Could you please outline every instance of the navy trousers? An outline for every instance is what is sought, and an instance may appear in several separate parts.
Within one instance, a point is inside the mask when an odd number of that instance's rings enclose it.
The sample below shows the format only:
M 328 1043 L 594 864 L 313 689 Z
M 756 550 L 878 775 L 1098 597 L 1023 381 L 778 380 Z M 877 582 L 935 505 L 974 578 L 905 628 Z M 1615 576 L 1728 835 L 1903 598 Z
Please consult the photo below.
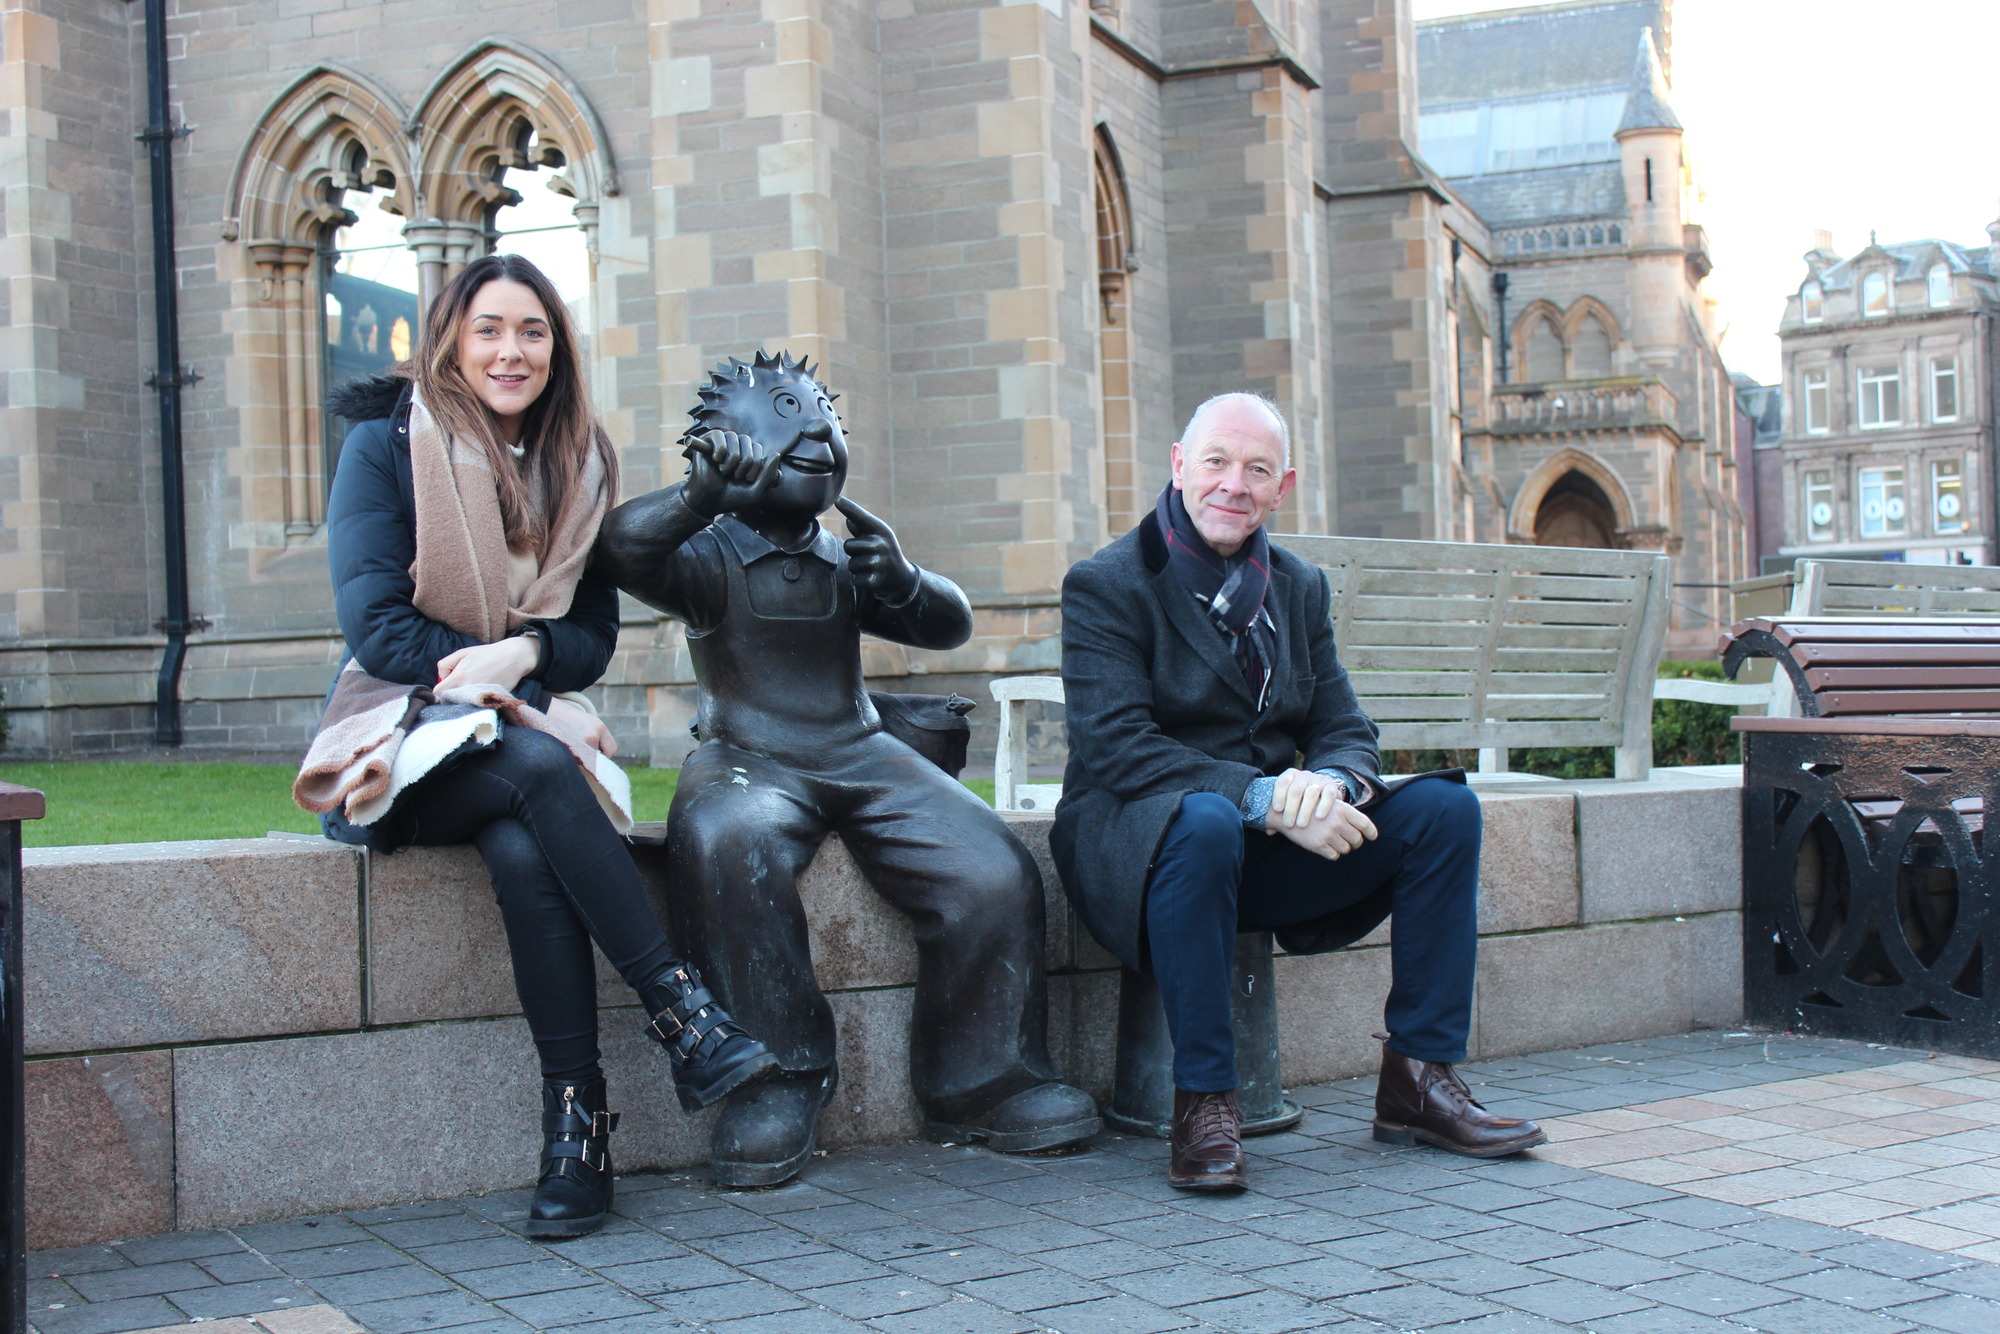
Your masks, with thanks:
M 1149 879 L 1145 912 L 1149 954 L 1174 1044 L 1174 1084 L 1191 1092 L 1217 1092 L 1237 1087 L 1229 989 L 1236 933 L 1297 925 L 1358 902 L 1386 883 L 1393 893 L 1392 985 L 1384 1013 L 1392 1049 L 1414 1059 L 1449 1063 L 1466 1060 L 1477 941 L 1477 877 L 1482 825 L 1478 799 L 1464 784 L 1427 778 L 1400 787 L 1368 811 L 1380 837 L 1331 862 L 1283 837 L 1247 828 L 1236 805 L 1213 793 L 1189 794 L 1169 827 Z

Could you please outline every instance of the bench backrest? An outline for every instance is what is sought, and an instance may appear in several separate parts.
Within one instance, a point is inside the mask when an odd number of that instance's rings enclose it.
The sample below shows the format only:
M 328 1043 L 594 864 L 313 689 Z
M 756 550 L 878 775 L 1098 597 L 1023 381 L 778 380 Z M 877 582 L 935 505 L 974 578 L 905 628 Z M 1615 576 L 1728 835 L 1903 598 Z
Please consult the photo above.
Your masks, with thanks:
M 1924 565 L 1895 562 L 1826 560 L 1801 558 L 1789 616 L 1916 616 L 2000 615 L 2000 568 L 1985 566 Z
M 1754 618 L 1737 623 L 1723 639 L 1723 666 L 1731 675 L 1749 657 L 1766 656 L 1778 661 L 1794 687 L 1803 717 L 1928 716 L 2000 716 L 2000 618 L 1846 617 Z
M 1651 763 L 1652 682 L 1666 630 L 1670 577 L 1668 557 L 1648 552 L 1282 535 L 1279 544 L 1325 570 L 1332 587 L 1336 643 L 1365 709 L 1381 728 L 1383 749 L 1479 748 L 1484 768 L 1503 768 L 1509 747 L 1614 746 L 1619 777 L 1645 778 Z

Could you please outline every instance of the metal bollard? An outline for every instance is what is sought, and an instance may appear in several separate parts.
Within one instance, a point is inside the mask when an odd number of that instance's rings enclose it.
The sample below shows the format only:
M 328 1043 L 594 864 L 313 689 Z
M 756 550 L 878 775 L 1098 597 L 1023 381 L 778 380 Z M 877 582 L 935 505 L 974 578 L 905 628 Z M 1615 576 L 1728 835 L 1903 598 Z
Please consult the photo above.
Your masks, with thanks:
M 42 792 L 0 782 L 0 874 L 5 883 L 0 888 L 0 976 L 0 1042 L 5 1042 L 3 1083 L 0 1087 L 0 1329 L 7 1334 L 26 1334 L 26 1306 L 25 1149 L 25 1091 L 22 968 L 22 927 L 21 820 L 43 818 L 45 803 Z
M 1232 969 L 1232 1019 L 1237 1049 L 1238 1093 L 1246 1135 L 1268 1134 L 1290 1128 L 1303 1117 L 1299 1106 L 1283 1096 L 1279 1064 L 1277 1007 L 1271 937 L 1269 932 L 1239 933 Z M 1169 1138 L 1173 1104 L 1172 1046 L 1158 989 L 1150 977 L 1125 968 L 1121 984 L 1115 1079 L 1112 1105 L 1103 1118 L 1112 1127 L 1130 1134 Z

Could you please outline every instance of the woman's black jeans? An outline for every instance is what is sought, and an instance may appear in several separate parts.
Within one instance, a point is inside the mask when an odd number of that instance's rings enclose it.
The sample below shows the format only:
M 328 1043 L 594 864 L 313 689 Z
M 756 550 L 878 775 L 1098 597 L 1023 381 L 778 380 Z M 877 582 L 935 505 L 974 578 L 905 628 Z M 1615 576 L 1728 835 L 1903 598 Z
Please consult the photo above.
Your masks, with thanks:
M 410 844 L 432 846 L 473 843 L 488 868 L 504 920 L 520 1003 L 536 1044 L 544 1078 L 587 1081 L 600 1075 L 593 942 L 635 990 L 680 964 L 660 927 L 633 861 L 566 746 L 551 735 L 510 725 L 498 745 L 471 755 L 412 786 L 398 801 L 398 815 L 410 818 Z

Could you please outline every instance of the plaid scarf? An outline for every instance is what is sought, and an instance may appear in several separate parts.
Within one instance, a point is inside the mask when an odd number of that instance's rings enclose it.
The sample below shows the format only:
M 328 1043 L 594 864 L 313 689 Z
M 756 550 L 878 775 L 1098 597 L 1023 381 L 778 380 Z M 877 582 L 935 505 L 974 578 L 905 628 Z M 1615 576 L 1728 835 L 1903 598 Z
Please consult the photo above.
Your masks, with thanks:
M 1218 631 L 1231 641 L 1234 657 L 1261 710 L 1266 702 L 1276 654 L 1274 625 L 1264 606 L 1271 579 L 1268 537 L 1260 526 L 1232 557 L 1222 557 L 1200 536 L 1187 510 L 1181 493 L 1169 482 L 1156 504 L 1156 520 L 1169 553 L 1169 569 L 1204 607 Z

